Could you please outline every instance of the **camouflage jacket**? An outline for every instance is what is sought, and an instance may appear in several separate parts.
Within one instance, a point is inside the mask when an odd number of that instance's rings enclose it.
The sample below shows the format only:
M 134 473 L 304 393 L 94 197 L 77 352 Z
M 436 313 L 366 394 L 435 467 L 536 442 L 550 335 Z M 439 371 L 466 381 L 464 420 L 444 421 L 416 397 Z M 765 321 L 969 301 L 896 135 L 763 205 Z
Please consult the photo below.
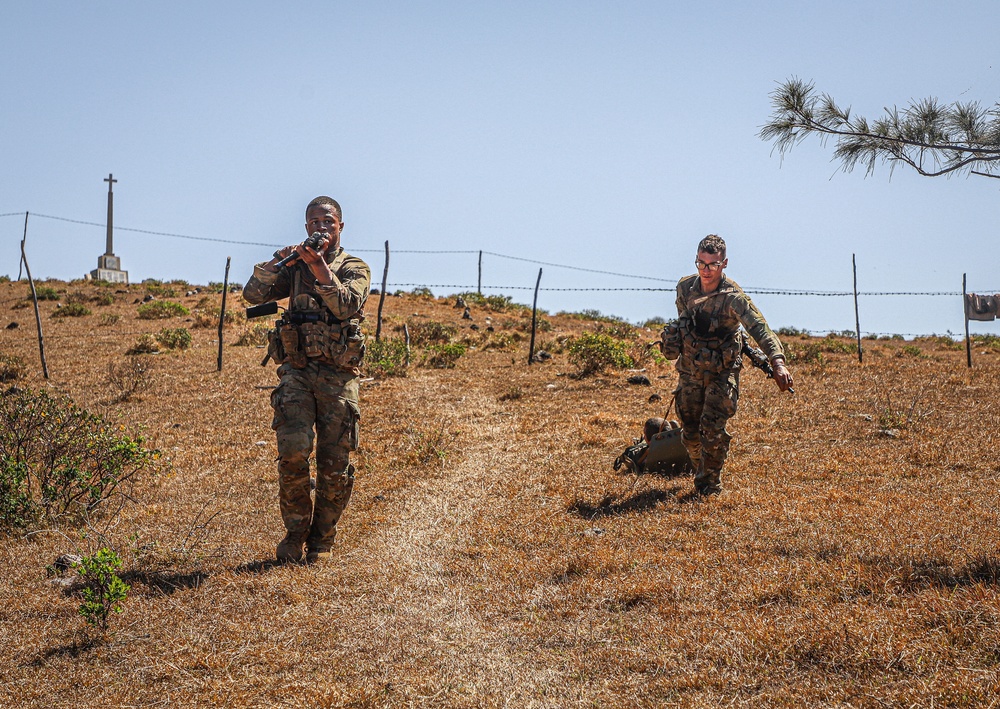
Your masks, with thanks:
M 304 293 L 315 296 L 332 314 L 336 319 L 343 322 L 355 318 L 363 318 L 363 309 L 371 288 L 371 274 L 369 266 L 361 259 L 350 255 L 339 247 L 335 252 L 327 253 L 325 259 L 341 284 L 327 286 L 316 283 L 315 277 L 303 261 L 298 260 L 274 273 L 264 269 L 264 263 L 255 265 L 253 274 L 243 289 L 243 296 L 249 303 L 258 304 Z
M 740 327 L 744 328 L 770 359 L 784 353 L 781 344 L 758 309 L 737 283 L 725 276 L 716 290 L 707 294 L 703 293 L 698 275 L 683 277 L 678 283 L 676 302 L 682 341 L 680 356 L 676 366 L 679 372 L 689 374 L 738 370 L 742 363 L 741 348 L 743 343 Z

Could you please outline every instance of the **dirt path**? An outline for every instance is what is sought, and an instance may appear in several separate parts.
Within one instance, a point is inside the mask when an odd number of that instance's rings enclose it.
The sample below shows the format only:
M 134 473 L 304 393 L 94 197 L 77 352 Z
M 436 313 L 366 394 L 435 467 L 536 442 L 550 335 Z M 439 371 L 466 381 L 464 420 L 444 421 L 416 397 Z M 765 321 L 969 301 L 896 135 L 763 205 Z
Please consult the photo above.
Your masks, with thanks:
M 379 629 L 376 644 L 367 643 L 367 650 L 384 653 L 381 660 L 401 671 L 396 676 L 404 676 L 404 666 L 434 666 L 434 675 L 425 677 L 426 687 L 415 686 L 386 671 L 383 689 L 408 703 L 489 706 L 548 706 L 538 698 L 538 688 L 553 679 L 554 672 L 531 670 L 531 658 L 517 652 L 518 639 L 514 629 L 498 626 L 496 616 L 486 619 L 477 616 L 468 599 L 467 576 L 455 573 L 448 563 L 469 546 L 468 521 L 483 505 L 503 504 L 495 477 L 522 464 L 514 460 L 524 453 L 512 443 L 515 414 L 503 410 L 485 382 L 477 377 L 458 386 L 442 373 L 424 369 L 410 379 L 408 390 L 415 400 L 435 401 L 435 410 L 444 413 L 433 425 L 462 432 L 462 439 L 453 445 L 462 454 L 446 457 L 438 474 L 415 483 L 400 503 L 395 524 L 381 529 L 356 553 L 364 555 L 386 583 L 385 595 L 376 609 L 368 608 L 363 621 Z

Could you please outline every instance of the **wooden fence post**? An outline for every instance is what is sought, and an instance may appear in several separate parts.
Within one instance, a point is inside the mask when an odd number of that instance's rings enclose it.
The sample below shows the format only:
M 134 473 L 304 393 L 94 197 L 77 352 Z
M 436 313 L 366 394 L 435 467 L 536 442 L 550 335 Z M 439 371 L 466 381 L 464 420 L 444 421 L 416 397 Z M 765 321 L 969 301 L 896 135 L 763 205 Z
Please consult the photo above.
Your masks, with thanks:
M 390 254 L 389 243 L 387 239 L 385 242 L 385 262 L 377 316 L 377 322 L 375 338 L 376 342 L 380 341 L 380 336 L 382 325 L 382 314 L 384 302 L 386 294 L 387 276 Z
M 537 321 L 537 302 L 539 286 L 542 274 L 542 270 L 540 267 L 535 286 L 532 313 L 532 323 L 529 350 L 528 364 L 531 365 L 533 362 L 535 341 Z
M 856 323 L 857 346 L 859 363 L 863 363 L 863 353 L 859 317 L 858 295 L 857 280 L 856 259 L 855 254 L 852 254 L 853 281 L 854 293 L 854 300 Z
M 971 369 L 973 365 L 972 364 L 971 343 L 967 305 L 967 274 L 963 273 L 963 280 L 962 303 L 965 325 L 965 333 L 967 357 L 967 367 Z
M 226 309 L 228 289 L 228 279 L 231 262 L 231 257 L 227 257 L 224 280 L 221 309 L 218 330 L 218 348 L 217 371 L 221 371 L 223 364 L 223 330 L 226 313 Z
M 478 259 L 478 267 L 477 290 L 477 294 L 481 295 L 481 287 L 482 265 L 482 251 L 480 249 Z
M 25 253 L 24 242 L 22 240 L 21 249 L 21 256 L 25 271 L 27 275 L 32 295 L 37 326 L 40 355 L 44 378 L 49 380 L 49 374 L 44 349 L 44 341 L 39 309 L 37 294 Z
M 408 367 L 410 362 L 410 334 L 407 323 L 404 322 L 403 329 L 405 348 L 405 366 Z
M 29 212 L 26 211 L 25 215 L 24 230 L 21 245 L 22 253 L 24 252 Z M 22 267 L 25 263 L 23 261 L 19 263 L 19 271 L 17 280 L 20 281 L 22 276 Z

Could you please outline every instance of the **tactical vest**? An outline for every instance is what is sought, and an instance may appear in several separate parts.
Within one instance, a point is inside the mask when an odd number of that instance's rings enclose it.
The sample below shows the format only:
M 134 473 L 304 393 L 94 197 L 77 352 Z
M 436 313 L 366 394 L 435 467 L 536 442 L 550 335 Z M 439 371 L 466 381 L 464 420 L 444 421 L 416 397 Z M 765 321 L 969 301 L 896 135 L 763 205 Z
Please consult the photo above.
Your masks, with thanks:
M 293 267 L 288 309 L 268 334 L 269 356 L 278 364 L 290 363 L 295 368 L 304 368 L 311 359 L 357 374 L 365 352 L 365 338 L 360 326 L 364 318 L 363 309 L 353 318 L 342 321 L 335 317 L 315 288 L 315 280 L 304 264 Z M 347 253 L 343 252 L 330 264 L 331 271 L 336 272 Z
M 722 296 L 731 291 L 724 283 L 713 293 L 696 295 L 690 290 L 685 295 L 685 310 L 681 313 L 678 322 L 681 338 L 681 353 L 677 367 L 680 372 L 696 375 L 718 374 L 728 370 L 738 370 L 742 365 L 741 351 L 743 342 L 742 330 L 738 323 L 733 327 L 726 317 L 726 299 Z

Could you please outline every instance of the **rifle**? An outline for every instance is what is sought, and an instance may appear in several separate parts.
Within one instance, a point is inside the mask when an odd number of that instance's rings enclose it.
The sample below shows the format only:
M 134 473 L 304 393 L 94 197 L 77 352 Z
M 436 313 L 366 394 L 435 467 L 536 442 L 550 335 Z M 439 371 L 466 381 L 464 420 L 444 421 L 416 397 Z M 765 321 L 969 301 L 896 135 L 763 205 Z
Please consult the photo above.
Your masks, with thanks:
M 742 347 L 742 352 L 749 360 L 751 365 L 765 373 L 766 376 L 773 379 L 774 374 L 773 369 L 767 357 L 761 350 L 751 347 L 748 342 L 744 341 Z M 793 388 L 789 387 L 788 391 L 793 394 L 795 393 Z

